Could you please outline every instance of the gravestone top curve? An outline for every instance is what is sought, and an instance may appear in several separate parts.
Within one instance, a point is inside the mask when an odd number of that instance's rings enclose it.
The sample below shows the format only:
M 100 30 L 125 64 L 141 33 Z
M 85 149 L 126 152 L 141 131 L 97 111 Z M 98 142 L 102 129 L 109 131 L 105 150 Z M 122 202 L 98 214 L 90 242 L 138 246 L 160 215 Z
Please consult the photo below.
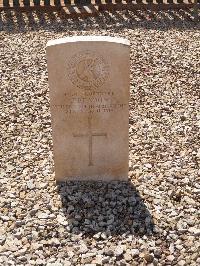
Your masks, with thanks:
M 106 36 L 74 36 L 72 37 L 68 37 L 60 38 L 55 40 L 51 40 L 47 42 L 47 47 L 73 42 L 105 42 L 116 43 L 124 45 L 128 45 L 129 47 L 130 43 L 129 40 L 122 38 Z

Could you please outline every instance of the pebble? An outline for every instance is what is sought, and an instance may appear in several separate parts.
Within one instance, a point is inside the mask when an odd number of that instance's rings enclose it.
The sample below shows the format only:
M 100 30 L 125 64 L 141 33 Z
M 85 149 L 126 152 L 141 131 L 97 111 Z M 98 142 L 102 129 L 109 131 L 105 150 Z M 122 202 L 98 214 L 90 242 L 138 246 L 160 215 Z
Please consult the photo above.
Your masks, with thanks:
M 115 250 L 114 249 L 114 254 L 115 256 L 119 256 L 123 254 L 124 250 L 123 247 L 117 246 Z
M 101 237 L 103 240 L 107 239 L 107 237 L 106 233 L 102 232 L 104 233 L 101 233 Z
M 66 266 L 71 266 L 72 264 L 69 260 L 65 259 L 63 262 L 63 265 Z
M 37 259 L 36 261 L 36 265 L 45 265 L 45 260 L 41 259 Z
M 139 256 L 140 251 L 137 249 L 133 249 L 132 248 L 131 253 L 133 257 L 133 258 L 137 256 Z
M 109 256 L 113 256 L 114 255 L 114 251 L 111 249 L 108 248 L 104 250 L 104 254 Z
M 85 245 L 81 245 L 79 249 L 79 252 L 82 254 L 86 253 L 88 250 L 87 246 Z
M 14 234 L 14 235 L 17 239 L 21 239 L 22 237 L 22 232 L 20 231 Z
M 110 259 L 110 257 L 109 256 L 105 256 L 101 258 L 103 259 L 101 261 L 103 265 L 107 263 L 109 263 Z
M 5 243 L 6 239 L 6 237 L 2 235 L 0 235 L 0 245 L 3 245 Z
M 188 231 L 193 234 L 193 235 L 197 237 L 200 236 L 200 229 L 199 229 L 192 227 L 193 228 L 189 228 Z
M 125 253 L 124 255 L 124 259 L 128 262 L 131 261 L 132 258 L 130 254 Z
M 68 221 L 65 219 L 66 218 L 60 215 L 58 215 L 57 218 L 58 223 L 60 223 L 62 225 L 68 225 Z
M 84 259 L 85 258 L 94 257 L 95 255 L 95 253 L 87 252 L 89 253 L 83 254 L 80 256 Z
M 170 255 L 165 258 L 169 261 L 172 261 L 176 258 L 172 255 Z
M 145 252 L 144 257 L 145 261 L 148 263 L 149 263 L 153 262 L 154 258 L 154 256 L 152 254 L 146 253 Z
M 45 219 L 49 218 L 49 215 L 46 213 L 39 212 L 38 214 L 38 218 L 41 219 Z
M 101 232 L 99 232 L 95 234 L 94 233 L 93 238 L 97 240 L 101 238 Z
M 10 220 L 10 217 L 8 216 L 0 216 L 1 220 L 4 222 L 6 222 Z
M 35 186 L 32 180 L 29 180 L 27 183 L 27 187 L 31 190 L 35 188 Z
M 187 265 L 186 264 L 185 260 L 181 260 L 177 262 L 179 263 L 176 265 L 181 266 Z

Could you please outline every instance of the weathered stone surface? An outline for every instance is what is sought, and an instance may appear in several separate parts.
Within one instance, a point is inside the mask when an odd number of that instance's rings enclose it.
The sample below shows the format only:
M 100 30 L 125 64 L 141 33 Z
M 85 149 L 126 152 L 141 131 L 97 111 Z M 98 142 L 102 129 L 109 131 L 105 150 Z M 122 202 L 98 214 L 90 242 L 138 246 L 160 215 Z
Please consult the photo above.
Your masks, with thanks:
M 53 134 L 56 180 L 62 180 L 76 179 L 85 180 L 127 180 L 128 174 L 128 112 L 129 90 L 129 42 L 124 39 L 109 37 L 100 37 L 91 36 L 87 37 L 69 37 L 48 42 L 47 47 L 48 71 L 49 75 L 50 95 Z

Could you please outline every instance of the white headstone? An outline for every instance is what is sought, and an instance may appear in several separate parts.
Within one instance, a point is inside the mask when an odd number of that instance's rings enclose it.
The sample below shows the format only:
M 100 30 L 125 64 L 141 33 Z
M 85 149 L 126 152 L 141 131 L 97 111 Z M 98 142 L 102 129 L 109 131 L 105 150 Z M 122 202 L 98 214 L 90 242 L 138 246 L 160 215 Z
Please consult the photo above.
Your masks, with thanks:
M 49 41 L 47 45 L 47 55 L 49 79 L 50 91 L 50 104 L 52 120 L 55 172 L 57 180 L 127 180 L 128 174 L 128 140 L 129 100 L 130 56 L 129 41 L 119 38 L 95 36 L 89 36 L 85 37 L 68 37 L 61 39 Z

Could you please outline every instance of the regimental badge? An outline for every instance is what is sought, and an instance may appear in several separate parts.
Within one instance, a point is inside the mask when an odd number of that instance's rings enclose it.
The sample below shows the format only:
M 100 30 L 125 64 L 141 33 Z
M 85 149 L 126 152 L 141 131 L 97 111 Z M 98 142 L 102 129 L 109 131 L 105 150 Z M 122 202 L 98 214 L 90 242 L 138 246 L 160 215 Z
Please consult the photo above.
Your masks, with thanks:
M 109 67 L 107 62 L 101 56 L 94 52 L 88 51 L 84 51 L 72 56 L 72 57 L 67 64 L 67 73 L 69 78 L 74 85 L 82 89 L 86 89 L 90 90 L 98 88 L 102 86 L 105 82 L 108 77 L 109 73 Z

